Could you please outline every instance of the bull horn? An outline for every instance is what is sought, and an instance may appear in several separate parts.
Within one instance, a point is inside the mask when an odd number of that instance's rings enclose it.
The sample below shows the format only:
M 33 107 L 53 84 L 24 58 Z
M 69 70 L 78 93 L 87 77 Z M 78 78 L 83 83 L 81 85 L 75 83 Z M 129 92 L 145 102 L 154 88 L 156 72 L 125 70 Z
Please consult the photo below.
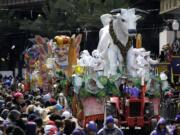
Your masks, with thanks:
M 146 14 L 149 14 L 149 12 L 141 9 L 135 8 L 135 11 L 138 12 Z
M 111 13 L 121 13 L 121 8 L 117 8 L 119 9 L 114 9 L 109 12 Z

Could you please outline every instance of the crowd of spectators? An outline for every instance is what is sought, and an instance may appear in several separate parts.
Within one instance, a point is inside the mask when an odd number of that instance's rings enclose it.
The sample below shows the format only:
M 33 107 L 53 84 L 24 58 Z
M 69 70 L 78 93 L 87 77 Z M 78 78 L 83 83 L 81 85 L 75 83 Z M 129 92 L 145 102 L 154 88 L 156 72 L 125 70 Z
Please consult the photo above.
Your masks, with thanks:
M 35 94 L 31 91 L 23 91 L 22 88 L 15 87 L 15 90 L 13 86 L 15 82 L 15 80 L 12 84 L 13 78 L 1 79 L 0 96 L 0 135 L 122 135 L 124 134 L 120 127 L 117 126 L 115 120 L 111 115 L 107 116 L 105 120 L 104 125 L 101 129 L 98 129 L 98 125 L 93 120 L 87 123 L 86 127 L 82 127 L 78 124 L 78 120 L 72 115 L 71 110 L 68 105 L 65 97 L 63 93 L 59 93 L 58 99 L 55 99 L 52 93 L 48 93 L 44 94 L 40 91 Z M 180 121 L 180 115 L 177 115 L 175 121 L 171 126 L 167 126 L 165 118 L 160 118 L 156 128 L 152 131 L 151 135 L 180 135 L 180 129 L 179 125 Z

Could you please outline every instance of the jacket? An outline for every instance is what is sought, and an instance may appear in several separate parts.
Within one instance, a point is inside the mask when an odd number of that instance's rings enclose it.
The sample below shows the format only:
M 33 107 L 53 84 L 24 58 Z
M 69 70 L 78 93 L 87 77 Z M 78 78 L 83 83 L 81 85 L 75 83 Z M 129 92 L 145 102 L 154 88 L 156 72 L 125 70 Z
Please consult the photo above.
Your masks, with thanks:
M 114 126 L 112 129 L 107 128 L 107 126 L 105 126 L 101 129 L 98 131 L 97 135 L 124 135 L 122 130 L 120 129 L 115 125 Z
M 159 125 L 161 124 L 165 124 L 166 126 L 166 122 L 164 118 L 160 118 L 155 129 L 152 131 L 150 135 L 169 135 L 169 133 L 166 127 L 162 130 L 160 129 Z

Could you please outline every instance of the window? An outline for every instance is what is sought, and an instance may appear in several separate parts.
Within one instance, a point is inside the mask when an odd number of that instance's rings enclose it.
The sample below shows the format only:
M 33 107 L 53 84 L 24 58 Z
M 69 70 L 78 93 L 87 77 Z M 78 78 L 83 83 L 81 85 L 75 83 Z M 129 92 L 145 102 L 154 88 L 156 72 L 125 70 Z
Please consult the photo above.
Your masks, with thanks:
M 165 10 L 168 10 L 169 6 L 169 4 L 167 0 L 166 3 L 165 1 L 166 6 Z

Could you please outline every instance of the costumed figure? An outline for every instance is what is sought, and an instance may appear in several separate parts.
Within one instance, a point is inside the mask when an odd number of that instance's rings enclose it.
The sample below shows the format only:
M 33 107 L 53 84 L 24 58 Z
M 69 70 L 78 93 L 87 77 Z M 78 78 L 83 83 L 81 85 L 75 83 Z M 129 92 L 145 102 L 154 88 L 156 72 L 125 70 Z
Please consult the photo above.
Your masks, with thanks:
M 127 58 L 128 59 L 127 63 L 127 67 L 128 75 L 129 75 L 133 77 L 137 77 L 137 71 L 138 69 L 143 68 L 144 62 L 140 60 L 144 60 L 142 56 L 141 58 L 141 54 L 146 50 L 143 48 L 131 48 L 131 53 L 128 53 Z M 139 62 L 141 62 L 141 63 L 137 63 Z M 138 59 L 138 62 L 137 61 Z
M 92 53 L 93 60 L 94 62 L 93 61 L 94 65 L 94 71 L 98 72 L 97 73 L 97 76 L 102 76 L 103 74 L 105 61 L 104 60 L 102 57 L 102 56 L 99 52 L 98 50 L 94 50 Z
M 153 60 L 150 56 L 150 51 L 145 52 L 143 53 L 144 59 L 144 65 L 143 70 L 144 68 L 144 73 L 142 74 L 145 74 L 141 76 L 144 76 L 146 82 L 147 81 L 150 79 L 151 71 L 153 70 L 152 65 L 157 65 L 159 62 L 159 60 Z
M 57 45 L 56 49 L 55 47 L 55 51 L 54 58 L 55 56 L 55 61 L 57 65 L 58 66 L 62 69 L 63 69 L 67 68 L 68 64 L 68 57 L 69 47 L 71 43 L 72 42 L 70 37 L 63 35 L 59 36 L 56 36 L 54 39 Z
M 73 36 L 71 38 L 67 36 L 63 35 L 59 36 L 57 36 L 54 38 L 56 42 L 56 43 L 58 46 L 58 48 L 56 48 L 55 55 L 56 63 L 59 67 L 60 69 L 64 69 L 66 73 L 66 75 L 71 76 L 73 73 L 73 65 L 74 67 L 77 63 L 77 60 L 80 48 L 80 44 L 82 36 L 80 33 L 79 35 L 75 37 L 75 35 L 71 35 Z
M 152 68 L 152 65 L 155 65 L 159 63 L 159 61 L 158 60 L 154 60 L 151 58 L 150 57 L 150 51 L 145 51 L 145 49 L 143 48 L 132 48 L 132 53 L 130 54 L 128 54 L 128 59 L 127 64 L 128 74 L 133 77 L 135 77 L 144 78 L 146 82 L 147 81 L 150 79 L 150 73 L 152 72 L 150 72 Z
M 92 61 L 92 57 L 89 53 L 88 50 L 83 50 L 80 55 L 80 59 L 78 61 L 78 65 L 85 67 L 91 67 L 92 65 L 91 66 Z

